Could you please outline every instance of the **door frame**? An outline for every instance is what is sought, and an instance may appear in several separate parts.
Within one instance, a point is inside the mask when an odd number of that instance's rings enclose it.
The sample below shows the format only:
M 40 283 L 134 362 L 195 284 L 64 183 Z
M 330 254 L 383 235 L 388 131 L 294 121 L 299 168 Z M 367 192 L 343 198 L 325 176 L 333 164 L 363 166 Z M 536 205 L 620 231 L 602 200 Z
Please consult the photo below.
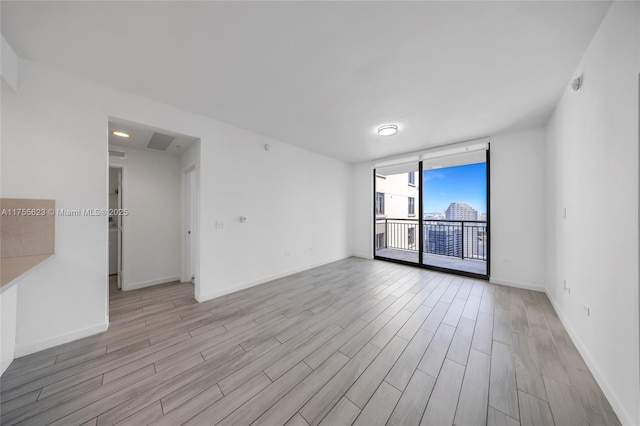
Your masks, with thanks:
M 124 240 L 124 226 L 126 215 L 120 215 L 118 221 L 117 244 L 117 281 L 118 289 L 122 289 L 124 274 L 124 258 L 123 254 Z M 110 161 L 108 169 L 119 169 L 120 171 L 118 185 L 118 204 L 117 209 L 121 210 L 125 208 L 124 196 L 124 192 L 126 177 L 126 165 Z M 109 243 L 107 240 L 107 248 Z M 109 260 L 107 256 L 107 263 Z M 108 268 L 108 262 L 107 264 L 107 270 Z
M 195 164 L 190 164 L 182 169 L 181 177 L 182 183 L 182 220 L 181 235 L 182 251 L 181 274 L 181 282 L 193 282 L 197 279 L 198 253 L 198 205 L 199 199 L 198 195 L 197 170 Z

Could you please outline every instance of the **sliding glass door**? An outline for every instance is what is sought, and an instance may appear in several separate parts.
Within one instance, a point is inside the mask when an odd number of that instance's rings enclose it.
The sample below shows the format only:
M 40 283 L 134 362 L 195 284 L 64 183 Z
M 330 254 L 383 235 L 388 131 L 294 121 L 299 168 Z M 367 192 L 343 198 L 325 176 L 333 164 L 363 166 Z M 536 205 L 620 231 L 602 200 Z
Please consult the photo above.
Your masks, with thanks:
M 486 158 L 486 150 L 440 158 L 422 160 L 423 228 L 423 264 L 430 266 L 484 276 L 488 276 L 488 239 L 487 178 L 488 174 Z
M 459 273 L 470 276 L 486 278 L 489 274 L 489 160 L 488 149 L 479 149 L 473 151 L 442 155 L 435 154 L 422 156 L 420 161 L 376 168 L 374 175 L 375 222 L 374 229 L 374 258 L 424 266 L 433 269 Z
M 375 169 L 375 256 L 389 259 L 418 264 L 420 243 L 419 236 L 419 164 L 415 163 Z

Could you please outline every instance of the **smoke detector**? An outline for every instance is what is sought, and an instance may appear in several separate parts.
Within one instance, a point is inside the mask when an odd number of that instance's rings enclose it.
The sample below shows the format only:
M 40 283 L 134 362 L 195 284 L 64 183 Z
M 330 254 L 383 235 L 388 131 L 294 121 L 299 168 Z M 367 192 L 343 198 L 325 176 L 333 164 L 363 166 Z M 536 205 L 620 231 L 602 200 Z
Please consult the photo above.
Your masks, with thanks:
M 575 92 L 579 91 L 581 89 L 583 81 L 583 77 L 582 75 L 572 80 L 570 86 L 572 91 Z

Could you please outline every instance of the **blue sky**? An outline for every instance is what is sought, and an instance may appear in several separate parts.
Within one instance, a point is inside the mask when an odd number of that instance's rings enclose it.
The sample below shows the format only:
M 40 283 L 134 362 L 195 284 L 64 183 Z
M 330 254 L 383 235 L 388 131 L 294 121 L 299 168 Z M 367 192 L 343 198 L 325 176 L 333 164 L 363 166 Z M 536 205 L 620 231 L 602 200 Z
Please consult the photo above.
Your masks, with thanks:
M 444 212 L 451 202 L 459 202 L 466 203 L 477 210 L 479 214 L 486 213 L 486 162 L 473 164 L 429 170 L 423 171 L 423 200 L 425 213 Z

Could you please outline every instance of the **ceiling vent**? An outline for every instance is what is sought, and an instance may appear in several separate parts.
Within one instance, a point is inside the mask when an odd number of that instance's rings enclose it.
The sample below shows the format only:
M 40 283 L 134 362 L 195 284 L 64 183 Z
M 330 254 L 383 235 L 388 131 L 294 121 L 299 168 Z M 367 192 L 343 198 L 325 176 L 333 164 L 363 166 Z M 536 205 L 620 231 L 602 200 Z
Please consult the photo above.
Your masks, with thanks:
M 126 158 L 126 152 L 117 150 L 109 150 L 109 156 L 110 156 L 118 158 Z
M 156 150 L 165 151 L 173 141 L 176 137 L 154 132 L 151 137 L 147 145 L 147 148 L 155 149 Z

